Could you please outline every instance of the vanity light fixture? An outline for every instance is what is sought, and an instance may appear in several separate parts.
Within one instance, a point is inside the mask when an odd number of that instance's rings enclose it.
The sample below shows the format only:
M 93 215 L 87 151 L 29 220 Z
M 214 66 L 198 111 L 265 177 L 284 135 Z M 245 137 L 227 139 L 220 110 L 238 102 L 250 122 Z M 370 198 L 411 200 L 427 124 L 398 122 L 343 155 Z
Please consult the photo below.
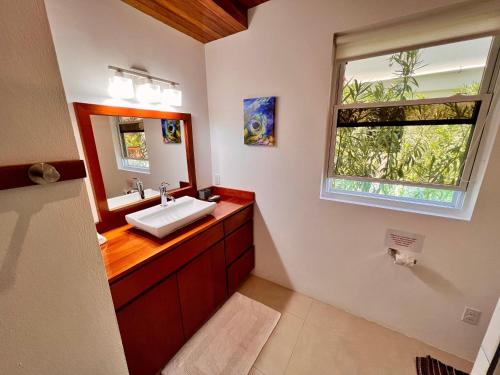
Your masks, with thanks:
M 156 104 L 162 102 L 162 97 L 161 88 L 159 84 L 154 83 L 151 79 L 147 79 L 146 81 L 136 84 L 136 97 L 139 102 L 144 103 Z
M 132 79 L 124 76 L 123 72 L 119 71 L 116 71 L 113 76 L 109 78 L 108 88 L 108 92 L 111 97 L 119 99 L 130 99 L 134 98 L 134 85 Z
M 171 84 L 170 86 L 163 91 L 163 96 L 166 103 L 167 104 L 171 106 L 182 106 L 182 91 L 177 88 L 177 85 Z
M 182 106 L 182 91 L 178 88 L 180 83 L 149 75 L 148 72 L 136 69 L 126 69 L 109 65 L 108 69 L 112 70 L 116 73 L 110 78 L 108 90 L 110 95 L 115 98 L 126 99 L 131 99 L 135 97 L 138 101 L 144 103 L 156 104 L 162 102 L 170 106 Z

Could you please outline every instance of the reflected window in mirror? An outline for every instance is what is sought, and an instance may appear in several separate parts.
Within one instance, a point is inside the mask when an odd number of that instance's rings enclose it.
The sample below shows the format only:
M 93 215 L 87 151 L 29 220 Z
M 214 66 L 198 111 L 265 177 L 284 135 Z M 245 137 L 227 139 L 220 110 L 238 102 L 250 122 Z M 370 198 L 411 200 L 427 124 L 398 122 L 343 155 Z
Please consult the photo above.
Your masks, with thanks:
M 149 172 L 149 158 L 143 119 L 130 117 L 117 117 L 117 122 L 116 129 L 119 139 L 119 146 L 115 150 L 117 158 L 118 168 L 125 170 L 141 172 Z

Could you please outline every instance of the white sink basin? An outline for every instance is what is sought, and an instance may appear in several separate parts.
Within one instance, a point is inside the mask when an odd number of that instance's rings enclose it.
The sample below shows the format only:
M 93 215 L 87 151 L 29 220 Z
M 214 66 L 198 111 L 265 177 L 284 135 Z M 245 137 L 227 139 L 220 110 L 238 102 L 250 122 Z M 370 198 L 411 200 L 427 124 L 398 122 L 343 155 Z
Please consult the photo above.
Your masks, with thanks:
M 107 199 L 108 209 L 111 210 L 133 203 L 138 202 L 142 200 L 140 196 L 139 192 L 133 192 L 135 193 L 127 194 Z M 145 199 L 156 197 L 160 195 L 159 191 L 158 191 L 149 188 L 144 190 L 145 195 Z
M 171 233 L 176 230 L 212 213 L 216 206 L 216 202 L 207 202 L 186 196 L 176 199 L 175 203 L 170 201 L 166 207 L 159 205 L 129 214 L 124 217 L 128 223 L 157 237 L 161 238 Z

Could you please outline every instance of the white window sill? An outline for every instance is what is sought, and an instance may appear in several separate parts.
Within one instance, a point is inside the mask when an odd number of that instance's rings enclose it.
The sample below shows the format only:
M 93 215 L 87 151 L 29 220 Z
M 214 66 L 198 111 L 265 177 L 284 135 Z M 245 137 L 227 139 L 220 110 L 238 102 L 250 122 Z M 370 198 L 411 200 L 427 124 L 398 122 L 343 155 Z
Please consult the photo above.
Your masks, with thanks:
M 319 199 L 345 203 L 380 208 L 417 214 L 434 216 L 457 220 L 470 221 L 472 216 L 472 210 L 465 209 L 466 203 L 463 208 L 448 207 L 430 204 L 405 201 L 392 198 L 378 197 L 359 195 L 355 193 L 322 191 Z
M 131 172 L 145 174 L 149 175 L 150 173 L 149 169 L 143 169 L 139 168 L 127 167 L 122 166 L 118 168 L 121 170 Z

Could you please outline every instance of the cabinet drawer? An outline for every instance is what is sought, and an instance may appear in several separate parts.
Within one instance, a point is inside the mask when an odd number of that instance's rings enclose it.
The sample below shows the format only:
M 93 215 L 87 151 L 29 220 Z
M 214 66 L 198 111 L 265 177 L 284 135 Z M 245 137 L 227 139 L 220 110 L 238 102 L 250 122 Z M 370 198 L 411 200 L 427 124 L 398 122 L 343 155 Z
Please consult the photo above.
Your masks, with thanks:
M 248 207 L 224 220 L 224 231 L 226 235 L 227 235 L 235 230 L 243 224 L 248 221 L 252 219 L 253 215 L 253 205 Z
M 153 260 L 124 278 L 117 281 L 111 285 L 111 292 L 115 308 L 119 308 L 170 274 L 177 270 L 223 238 L 223 225 L 220 223 L 203 232 L 169 252 Z
M 226 264 L 229 265 L 235 260 L 247 249 L 253 244 L 253 222 L 249 221 L 238 229 L 233 232 L 227 236 L 225 240 L 226 254 Z
M 240 284 L 245 280 L 255 266 L 255 252 L 253 246 L 249 249 L 238 259 L 229 267 L 227 272 L 229 295 L 233 294 L 237 289 Z

